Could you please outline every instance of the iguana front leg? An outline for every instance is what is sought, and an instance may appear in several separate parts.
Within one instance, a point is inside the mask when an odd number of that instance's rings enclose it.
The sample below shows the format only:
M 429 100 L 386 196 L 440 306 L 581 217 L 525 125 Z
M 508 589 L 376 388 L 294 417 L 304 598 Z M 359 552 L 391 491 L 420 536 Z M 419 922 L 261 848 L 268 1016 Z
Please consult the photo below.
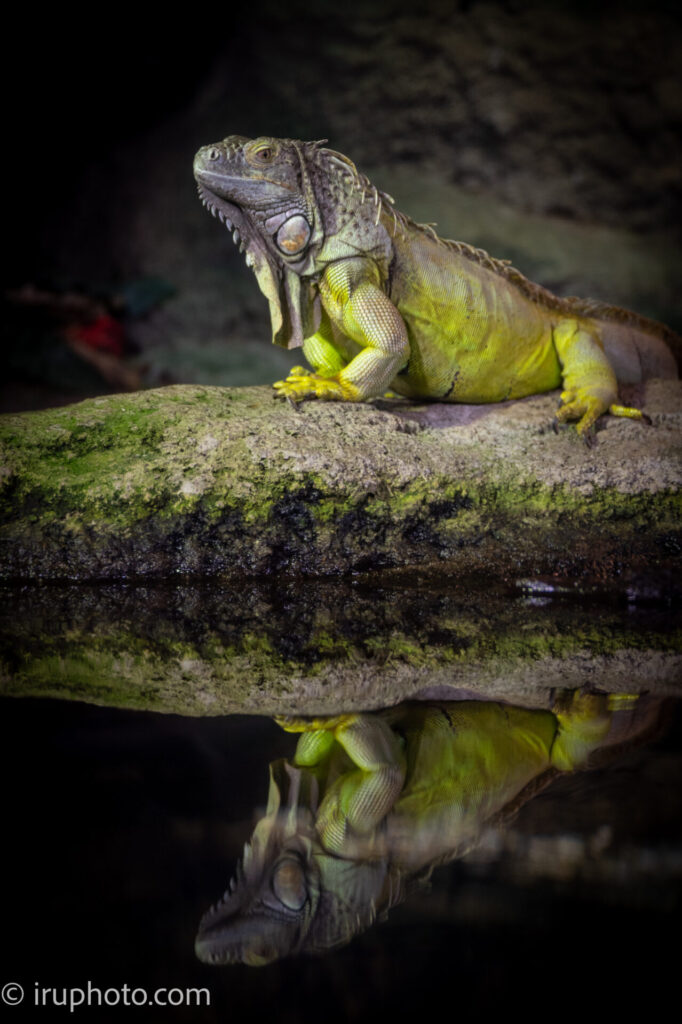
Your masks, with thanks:
M 332 327 L 326 314 L 316 334 L 306 339 L 303 345 L 303 353 L 309 366 L 313 368 L 314 374 L 310 374 L 310 369 L 303 366 L 294 366 L 290 371 L 286 381 L 277 382 L 273 385 L 278 391 L 277 397 L 291 397 L 282 390 L 286 384 L 295 385 L 303 380 L 322 378 L 326 379 L 332 378 L 344 368 L 350 360 L 334 345 Z
M 331 786 L 324 796 L 317 817 L 316 828 L 326 849 L 339 853 L 352 844 L 354 835 L 367 836 L 376 828 L 393 807 L 402 789 L 405 776 L 405 762 L 399 739 L 382 718 L 366 714 L 349 714 L 327 719 L 277 719 L 286 730 L 304 732 L 298 744 L 294 761 L 296 766 L 313 768 L 330 755 L 334 741 L 341 746 L 358 770 L 345 771 Z
M 325 378 L 330 378 L 345 368 L 349 361 L 349 357 L 340 351 L 334 344 L 333 331 L 329 318 L 325 314 L 316 334 L 304 341 L 303 348 L 303 353 L 307 362 L 313 369 L 316 375 Z M 310 373 L 310 370 L 303 370 L 298 373 Z
M 327 266 L 320 282 L 320 292 L 324 308 L 337 329 L 361 346 L 363 350 L 342 368 L 328 376 L 302 373 L 297 366 L 287 380 L 274 383 L 279 396 L 297 401 L 312 398 L 358 402 L 383 394 L 398 371 L 408 361 L 409 343 L 405 324 L 397 309 L 381 289 L 378 268 L 372 260 L 361 258 L 340 260 Z M 319 335 L 315 338 L 320 343 L 326 339 Z
M 639 409 L 618 405 L 618 389 L 616 376 L 597 336 L 576 320 L 563 320 L 555 328 L 553 334 L 554 342 L 562 368 L 564 389 L 561 395 L 562 404 L 556 414 L 559 423 L 577 419 L 577 432 L 584 437 L 600 416 L 607 411 L 616 416 L 650 421 Z

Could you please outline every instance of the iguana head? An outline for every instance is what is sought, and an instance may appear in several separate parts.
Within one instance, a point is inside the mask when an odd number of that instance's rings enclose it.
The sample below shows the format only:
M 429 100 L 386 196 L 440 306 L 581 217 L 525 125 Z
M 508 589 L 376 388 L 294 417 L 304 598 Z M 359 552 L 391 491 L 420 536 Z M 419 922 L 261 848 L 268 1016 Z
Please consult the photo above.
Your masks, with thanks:
M 270 765 L 270 789 L 265 816 L 258 822 L 233 881 L 224 896 L 202 919 L 194 948 L 200 960 L 213 964 L 243 963 L 257 967 L 296 953 L 320 953 L 343 945 L 373 922 L 387 879 L 387 864 L 381 861 L 365 863 L 342 859 L 324 851 L 315 830 L 315 812 L 317 808 L 317 781 L 309 770 L 296 768 L 281 760 Z
M 235 135 L 200 149 L 193 163 L 202 203 L 229 228 L 257 276 L 259 286 L 269 301 L 274 343 L 290 348 L 300 345 L 319 327 L 320 307 L 314 281 L 322 263 L 354 256 L 377 256 L 390 262 L 390 244 L 379 218 L 383 203 L 391 199 L 373 187 L 346 156 L 322 147 L 322 143 L 263 137 L 252 139 Z
M 295 267 L 304 262 L 311 245 L 319 241 L 321 234 L 316 203 L 306 168 L 307 158 L 306 150 L 316 144 L 261 137 L 253 140 L 240 136 L 230 136 L 221 142 L 201 148 L 195 158 L 193 171 L 209 207 L 218 200 L 217 208 L 232 212 L 240 223 L 244 233 L 237 228 L 247 252 L 256 234 L 276 260 Z
M 259 285 L 269 301 L 274 342 L 288 348 L 301 345 L 305 337 L 314 333 L 319 323 L 319 315 L 312 296 L 302 295 L 300 275 L 311 268 L 311 261 L 323 238 L 322 224 L 307 170 L 307 151 L 316 144 L 261 137 L 253 140 L 240 136 L 230 136 L 222 141 L 201 148 L 194 159 L 194 172 L 202 202 L 233 232 L 234 240 L 246 254 L 246 262 L 255 272 Z

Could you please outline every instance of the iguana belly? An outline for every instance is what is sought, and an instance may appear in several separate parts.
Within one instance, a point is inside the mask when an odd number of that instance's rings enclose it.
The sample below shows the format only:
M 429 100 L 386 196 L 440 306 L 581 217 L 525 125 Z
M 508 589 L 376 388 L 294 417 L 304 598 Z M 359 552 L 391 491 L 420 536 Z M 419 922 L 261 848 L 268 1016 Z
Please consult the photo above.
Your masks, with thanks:
M 430 397 L 448 401 L 482 403 L 520 397 L 558 387 L 561 382 L 561 369 L 553 343 L 551 314 L 523 296 L 509 282 L 425 236 L 416 233 L 407 240 L 396 240 L 397 257 L 393 265 L 388 294 L 405 321 L 410 343 L 410 361 L 392 382 L 395 390 L 409 397 Z

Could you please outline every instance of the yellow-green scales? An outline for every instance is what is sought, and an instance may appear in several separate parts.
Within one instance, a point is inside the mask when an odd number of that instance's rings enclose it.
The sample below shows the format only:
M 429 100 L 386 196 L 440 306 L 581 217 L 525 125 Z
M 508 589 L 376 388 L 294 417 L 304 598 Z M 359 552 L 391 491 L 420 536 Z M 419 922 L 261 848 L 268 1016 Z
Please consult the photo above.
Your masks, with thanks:
M 529 281 L 510 265 L 464 243 L 441 240 L 429 226 L 417 224 L 393 208 L 391 198 L 374 187 L 347 158 L 314 142 L 233 136 L 200 150 L 194 161 L 201 200 L 232 229 L 270 304 L 274 342 L 289 348 L 301 346 L 313 373 L 299 366 L 274 386 L 282 397 L 295 401 L 312 398 L 362 402 L 391 390 L 412 398 L 471 403 L 495 402 L 563 387 L 558 421 L 578 420 L 578 431 L 585 434 L 603 412 L 643 419 L 641 411 L 618 404 L 618 383 L 636 383 L 650 376 L 676 377 L 677 369 L 671 348 L 679 348 L 679 338 L 665 326 L 628 311 L 589 300 L 561 299 Z

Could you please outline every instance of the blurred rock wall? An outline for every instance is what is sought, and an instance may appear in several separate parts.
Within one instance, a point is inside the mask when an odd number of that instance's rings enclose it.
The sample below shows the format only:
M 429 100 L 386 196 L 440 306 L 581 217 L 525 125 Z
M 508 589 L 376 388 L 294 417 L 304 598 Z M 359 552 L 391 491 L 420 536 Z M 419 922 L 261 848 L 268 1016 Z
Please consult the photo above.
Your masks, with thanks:
M 523 209 L 644 230 L 666 227 L 679 214 L 682 110 L 680 19 L 672 5 L 501 0 L 409 3 L 371 0 L 354 13 L 345 5 L 293 3 L 264 5 L 268 15 L 249 28 L 246 41 L 252 56 L 249 84 L 260 115 L 256 124 L 239 110 L 232 90 L 228 48 L 215 61 L 210 92 L 223 112 L 222 133 L 296 132 L 304 137 L 329 136 L 331 145 L 350 153 L 360 165 L 404 164 L 427 169 L 464 188 L 489 191 Z
M 62 15 L 38 37 L 27 30 L 23 63 L 32 73 L 10 81 L 7 129 L 15 155 L 17 201 L 9 204 L 7 234 L 11 283 L 31 281 L 90 290 L 153 274 L 175 287 L 178 297 L 136 333 L 152 369 L 149 384 L 169 380 L 240 384 L 270 380 L 290 363 L 270 345 L 266 306 L 228 233 L 210 221 L 198 202 L 190 168 L 196 148 L 231 133 L 329 139 L 330 146 L 346 153 L 416 218 L 438 222 L 441 233 L 483 246 L 560 293 L 580 293 L 621 303 L 680 327 L 676 266 L 679 262 L 682 147 L 682 20 L 671 1 L 587 3 L 583 0 L 442 0 L 290 1 L 262 0 L 253 7 L 164 17 L 163 27 L 116 19 L 86 45 Z

